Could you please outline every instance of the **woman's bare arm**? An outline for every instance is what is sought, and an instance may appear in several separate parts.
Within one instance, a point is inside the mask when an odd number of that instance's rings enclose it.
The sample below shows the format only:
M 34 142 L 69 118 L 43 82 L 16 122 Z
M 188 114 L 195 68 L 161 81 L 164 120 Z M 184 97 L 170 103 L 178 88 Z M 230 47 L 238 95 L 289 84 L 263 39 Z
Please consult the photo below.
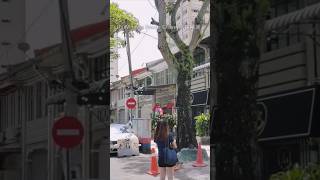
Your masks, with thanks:
M 172 144 L 171 142 L 171 148 L 177 149 L 177 147 L 176 140 L 173 140 Z

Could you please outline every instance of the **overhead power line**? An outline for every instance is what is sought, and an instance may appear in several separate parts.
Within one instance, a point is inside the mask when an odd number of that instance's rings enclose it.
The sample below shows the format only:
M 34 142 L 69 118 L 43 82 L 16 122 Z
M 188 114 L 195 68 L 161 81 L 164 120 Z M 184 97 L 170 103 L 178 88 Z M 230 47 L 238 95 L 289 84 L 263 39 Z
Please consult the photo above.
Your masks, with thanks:
M 43 7 L 40 11 L 40 13 L 32 20 L 30 24 L 26 29 L 21 36 L 22 37 L 18 40 L 19 41 L 12 44 L 11 45 L 6 51 L 7 52 L 8 52 L 18 45 L 18 44 L 26 38 L 26 36 L 31 29 L 39 20 L 47 11 L 48 13 L 48 11 L 51 6 L 53 2 L 56 2 L 53 0 L 49 0 Z M 5 54 L 4 50 L 0 56 L 0 59 L 2 59 Z

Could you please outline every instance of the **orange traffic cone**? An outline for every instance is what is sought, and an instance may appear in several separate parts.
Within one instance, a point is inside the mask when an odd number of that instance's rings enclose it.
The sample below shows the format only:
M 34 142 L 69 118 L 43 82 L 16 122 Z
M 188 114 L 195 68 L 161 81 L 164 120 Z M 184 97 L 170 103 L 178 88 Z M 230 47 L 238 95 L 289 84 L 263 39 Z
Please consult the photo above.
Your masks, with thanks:
M 199 142 L 197 153 L 197 159 L 195 163 L 192 165 L 195 167 L 204 167 L 208 165 L 204 164 L 202 154 L 202 150 L 201 145 Z
M 152 154 L 151 161 L 150 169 L 147 173 L 151 175 L 156 176 L 159 174 L 160 174 L 157 162 L 157 158 L 155 152 L 155 148 L 152 148 L 151 150 Z

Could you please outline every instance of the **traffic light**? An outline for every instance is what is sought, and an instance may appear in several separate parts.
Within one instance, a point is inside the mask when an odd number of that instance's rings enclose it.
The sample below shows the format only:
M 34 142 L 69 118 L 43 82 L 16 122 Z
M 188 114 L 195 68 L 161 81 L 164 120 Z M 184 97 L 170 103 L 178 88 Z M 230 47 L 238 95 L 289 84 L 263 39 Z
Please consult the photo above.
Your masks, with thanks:
M 79 95 L 77 98 L 77 104 L 80 105 L 108 105 L 107 97 L 108 99 L 108 97 L 106 93 L 90 93 L 83 95 Z
M 138 95 L 154 95 L 155 94 L 155 90 L 138 90 L 133 92 L 135 93 L 133 94 Z

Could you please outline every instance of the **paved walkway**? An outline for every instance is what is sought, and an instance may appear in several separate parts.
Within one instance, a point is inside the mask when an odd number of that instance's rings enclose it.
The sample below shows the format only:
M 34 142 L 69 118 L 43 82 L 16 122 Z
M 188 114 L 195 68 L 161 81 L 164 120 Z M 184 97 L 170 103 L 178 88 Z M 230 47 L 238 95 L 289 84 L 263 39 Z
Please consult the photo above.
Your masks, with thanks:
M 126 157 L 122 158 L 112 157 L 110 159 L 110 174 L 111 180 L 159 180 L 159 175 L 155 177 L 150 175 L 146 173 L 150 167 L 150 162 L 151 154 L 141 154 L 138 156 Z M 210 180 L 210 161 L 204 162 L 209 165 L 205 167 L 193 167 L 192 162 L 183 164 L 182 169 L 176 170 L 174 180 Z
M 209 158 L 210 156 L 210 145 L 201 145 L 202 149 L 205 149 L 208 155 Z M 155 148 L 156 153 L 157 155 L 158 151 L 156 143 L 152 140 L 151 143 L 151 148 Z

